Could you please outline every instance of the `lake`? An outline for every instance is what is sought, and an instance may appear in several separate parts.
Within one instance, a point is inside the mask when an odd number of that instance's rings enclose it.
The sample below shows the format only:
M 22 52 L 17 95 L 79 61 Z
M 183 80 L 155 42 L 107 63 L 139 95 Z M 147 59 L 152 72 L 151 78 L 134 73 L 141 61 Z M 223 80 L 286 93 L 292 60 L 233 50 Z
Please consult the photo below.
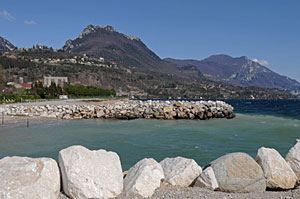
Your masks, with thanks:
M 217 119 L 205 121 L 195 120 L 152 120 L 142 119 L 126 121 L 122 120 L 107 120 L 97 119 L 73 121 L 49 121 L 31 125 L 28 129 L 24 126 L 0 129 L 0 158 L 13 155 L 35 157 L 50 157 L 57 160 L 59 150 L 67 147 L 71 145 L 82 145 L 90 149 L 104 149 L 117 152 L 121 159 L 122 165 L 125 170 L 131 167 L 139 160 L 146 157 L 152 157 L 159 161 L 166 157 L 182 156 L 195 159 L 202 166 L 223 155 L 232 152 L 245 152 L 255 157 L 258 148 L 262 146 L 275 148 L 284 156 L 294 143 L 295 139 L 300 138 L 300 122 L 299 118 L 300 100 L 265 101 L 255 100 L 234 100 L 232 101 L 226 101 L 235 107 L 237 114 L 237 118 L 231 120 L 223 119 Z

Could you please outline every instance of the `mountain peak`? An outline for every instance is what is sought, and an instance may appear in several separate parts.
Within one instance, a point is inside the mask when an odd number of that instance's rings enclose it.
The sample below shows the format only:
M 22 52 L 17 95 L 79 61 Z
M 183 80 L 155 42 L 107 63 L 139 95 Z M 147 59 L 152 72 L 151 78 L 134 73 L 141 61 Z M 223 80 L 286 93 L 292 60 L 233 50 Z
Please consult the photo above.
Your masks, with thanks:
M 135 67 L 147 67 L 152 68 L 167 67 L 171 68 L 170 64 L 167 64 L 163 61 L 153 52 L 138 38 L 134 36 L 129 36 L 125 34 L 119 32 L 113 27 L 109 25 L 103 26 L 96 26 L 91 24 L 86 26 L 77 38 L 73 40 L 67 40 L 62 48 L 63 50 L 81 54 L 87 54 L 93 57 L 103 57 L 107 60 L 109 60 L 123 65 Z M 173 65 L 172 68 L 173 71 Z
M 250 59 L 246 56 L 242 56 L 239 58 L 247 60 Z
M 9 51 L 14 50 L 15 48 L 15 46 L 9 42 L 9 41 L 4 38 L 0 36 L 0 52 Z
M 217 55 L 213 55 L 205 59 L 199 61 L 197 60 L 186 60 L 166 59 L 170 62 L 182 67 L 191 64 L 195 66 L 207 77 L 214 80 L 221 81 L 232 84 L 242 86 L 257 86 L 267 88 L 277 88 L 283 90 L 287 90 L 296 93 L 300 92 L 300 83 L 285 76 L 280 75 L 274 72 L 265 66 L 256 61 L 251 60 L 246 56 L 236 57 L 232 57 L 228 55 L 222 54 Z
M 122 33 L 119 33 L 114 27 L 110 25 L 102 26 L 97 26 L 90 24 L 81 32 L 81 33 L 78 38 L 81 39 L 87 36 L 100 30 L 102 30 L 110 32 L 115 32 L 121 34 L 127 38 L 127 39 L 140 41 L 140 39 L 138 37 L 134 36 L 127 35 Z

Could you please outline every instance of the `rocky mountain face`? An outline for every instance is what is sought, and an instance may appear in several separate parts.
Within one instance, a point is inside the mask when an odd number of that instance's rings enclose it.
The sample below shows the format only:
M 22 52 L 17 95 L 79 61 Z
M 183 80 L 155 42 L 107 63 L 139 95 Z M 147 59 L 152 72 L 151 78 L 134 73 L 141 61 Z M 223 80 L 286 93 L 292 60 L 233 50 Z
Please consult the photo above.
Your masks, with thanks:
M 72 40 L 68 40 L 62 48 L 63 50 L 68 51 L 74 53 L 87 54 L 94 57 L 103 57 L 107 60 L 115 62 L 119 64 L 135 68 L 139 68 L 163 72 L 171 74 L 175 73 L 180 76 L 181 72 L 172 64 L 166 62 L 161 59 L 152 51 L 138 38 L 134 36 L 129 36 L 125 34 L 121 33 L 116 30 L 111 26 L 100 26 L 88 25 L 76 39 Z
M 15 47 L 15 46 L 9 42 L 9 41 L 2 37 L 0 37 L 0 52 L 10 51 L 16 48 Z
M 202 60 L 180 60 L 169 58 L 163 59 L 168 62 L 175 64 L 182 67 L 193 65 L 203 73 L 205 77 L 214 80 L 225 82 L 236 85 L 243 86 L 257 86 L 265 88 L 276 88 L 289 91 L 293 93 L 296 93 L 300 91 L 300 83 L 292 79 L 285 76 L 280 75 L 276 73 L 264 66 L 260 64 L 249 59 L 245 56 L 234 58 L 230 56 L 226 55 L 214 55 Z

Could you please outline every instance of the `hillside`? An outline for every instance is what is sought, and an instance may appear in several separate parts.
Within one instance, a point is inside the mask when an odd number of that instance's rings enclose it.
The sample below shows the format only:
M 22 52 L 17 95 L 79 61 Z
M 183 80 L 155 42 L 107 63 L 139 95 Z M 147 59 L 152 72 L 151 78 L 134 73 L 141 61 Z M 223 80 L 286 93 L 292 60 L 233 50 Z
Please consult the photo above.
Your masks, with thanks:
M 214 55 L 202 60 L 180 60 L 168 58 L 164 60 L 182 67 L 188 65 L 192 65 L 196 67 L 204 74 L 204 76 L 210 79 L 224 82 L 236 85 L 243 86 L 257 86 L 265 88 L 277 88 L 283 90 L 287 90 L 294 93 L 300 92 L 300 83 L 292 79 L 285 76 L 280 75 L 274 72 L 268 68 L 258 63 L 251 60 L 244 56 L 235 58 L 227 55 Z
M 9 55 L 0 56 L 0 73 L 4 75 L 4 79 L 3 83 L 10 81 L 17 82 L 20 77 L 23 77 L 24 82 L 34 82 L 38 80 L 42 80 L 44 76 L 66 76 L 71 84 L 90 86 L 109 89 L 114 89 L 118 95 L 133 96 L 139 98 L 166 98 L 217 99 L 235 99 L 254 98 L 258 99 L 283 98 L 293 98 L 293 96 L 285 92 L 274 89 L 267 89 L 256 87 L 244 87 L 234 86 L 209 80 L 202 77 L 204 79 L 192 79 L 145 69 L 139 69 L 111 63 L 106 61 L 99 63 L 96 59 L 84 57 L 85 61 L 81 61 L 84 56 L 63 51 L 54 51 L 50 49 L 30 49 L 27 51 L 12 51 Z M 197 74 L 199 77 L 203 75 L 193 66 L 181 67 L 181 73 L 189 75 Z
M 4 38 L 0 36 L 0 52 L 10 51 L 16 48 L 15 47 L 15 46 L 9 42 L 9 41 Z
M 249 98 L 253 99 L 286 98 L 294 98 L 289 93 L 275 89 L 271 89 L 255 87 L 244 87 L 236 86 L 207 78 L 193 63 L 182 66 L 178 66 L 161 59 L 144 44 L 140 39 L 117 32 L 112 26 L 96 26 L 88 25 L 76 39 L 67 41 L 63 48 L 59 50 L 54 50 L 45 46 L 37 45 L 35 48 L 14 50 L 4 53 L 0 57 L 0 83 L 1 88 L 5 88 L 5 82 L 18 82 L 20 78 L 27 82 L 31 82 L 42 81 L 44 76 L 64 76 L 68 77 L 69 83 L 73 85 L 82 85 L 115 90 L 118 95 L 133 96 L 139 98 L 181 98 L 204 99 L 234 99 Z

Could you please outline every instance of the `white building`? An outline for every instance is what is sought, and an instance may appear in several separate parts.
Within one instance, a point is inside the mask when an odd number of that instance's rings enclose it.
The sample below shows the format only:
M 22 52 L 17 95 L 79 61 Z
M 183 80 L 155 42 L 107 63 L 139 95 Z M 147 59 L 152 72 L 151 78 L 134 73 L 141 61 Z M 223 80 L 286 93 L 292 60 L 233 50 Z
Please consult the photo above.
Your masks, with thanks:
M 61 87 L 66 83 L 68 83 L 68 78 L 66 77 L 57 77 L 47 76 L 49 77 L 44 77 L 44 86 L 46 87 L 50 87 L 53 82 L 54 84 L 55 82 L 56 86 L 61 86 Z

